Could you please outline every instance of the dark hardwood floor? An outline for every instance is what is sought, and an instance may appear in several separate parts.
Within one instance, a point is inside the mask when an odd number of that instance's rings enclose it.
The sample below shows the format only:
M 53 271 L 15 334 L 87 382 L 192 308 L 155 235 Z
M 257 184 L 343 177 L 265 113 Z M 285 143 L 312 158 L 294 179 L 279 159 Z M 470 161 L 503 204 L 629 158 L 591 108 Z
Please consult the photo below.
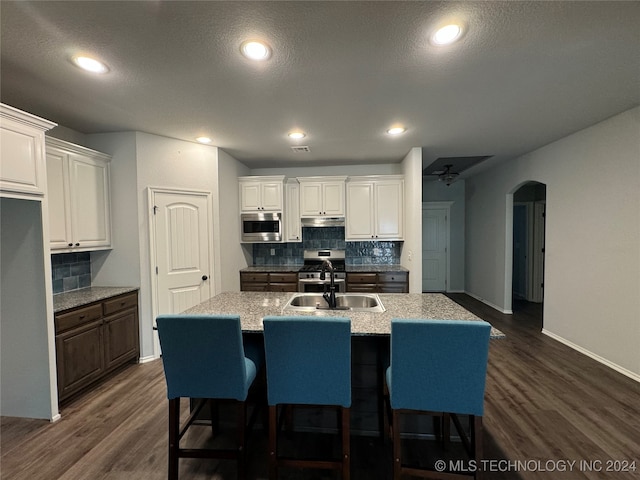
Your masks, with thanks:
M 514 304 L 514 316 L 503 315 L 464 294 L 451 294 L 451 298 L 504 332 L 506 339 L 491 341 L 484 414 L 484 457 L 491 462 L 485 479 L 634 479 L 640 477 L 640 384 L 541 334 L 541 312 L 539 304 Z M 45 421 L 3 417 L 0 427 L 0 476 L 3 480 L 106 479 L 165 480 L 167 469 L 167 403 L 161 361 L 130 366 L 100 386 L 61 408 L 62 420 L 52 424 Z M 391 446 L 373 437 L 352 438 L 352 479 L 391 479 Z M 183 480 L 215 479 L 222 480 L 236 478 L 233 463 L 210 460 L 183 460 L 179 477 Z M 256 429 L 249 439 L 249 479 L 267 479 L 266 434 Z M 445 453 L 432 441 L 407 441 L 409 454 L 417 461 L 454 458 L 457 446 Z M 297 434 L 290 442 L 301 453 L 327 447 L 327 442 L 313 438 L 308 434 Z M 321 472 L 292 472 L 283 473 L 282 479 L 314 479 L 336 478 Z M 210 442 L 210 429 L 202 426 L 188 438 L 187 442 Z M 616 469 L 624 465 L 620 462 L 636 460 L 636 472 L 604 471 L 609 467 Z

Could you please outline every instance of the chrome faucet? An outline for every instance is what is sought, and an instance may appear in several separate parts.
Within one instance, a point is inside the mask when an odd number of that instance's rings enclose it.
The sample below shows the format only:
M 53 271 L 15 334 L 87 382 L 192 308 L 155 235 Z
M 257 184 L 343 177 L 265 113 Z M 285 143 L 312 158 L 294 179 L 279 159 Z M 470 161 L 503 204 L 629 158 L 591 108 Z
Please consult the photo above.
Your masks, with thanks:
M 335 273 L 334 268 L 331 262 L 327 258 L 323 262 L 320 275 L 320 279 L 325 281 L 325 272 L 328 268 L 330 276 L 330 281 L 329 292 L 326 291 L 326 284 L 324 285 L 324 289 L 323 298 L 327 301 L 329 309 L 335 309 L 337 305 L 335 293 Z

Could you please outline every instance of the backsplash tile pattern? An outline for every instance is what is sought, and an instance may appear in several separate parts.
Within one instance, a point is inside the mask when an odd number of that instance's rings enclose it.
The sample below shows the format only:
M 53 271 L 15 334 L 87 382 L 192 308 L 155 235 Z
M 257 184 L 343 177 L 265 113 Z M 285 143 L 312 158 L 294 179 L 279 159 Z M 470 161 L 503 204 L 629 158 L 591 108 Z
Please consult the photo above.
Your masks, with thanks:
M 53 289 L 54 294 L 61 293 L 91 286 L 91 265 L 89 252 L 74 253 L 51 254 Z
M 261 243 L 253 244 L 253 264 L 259 266 L 279 266 L 300 265 L 304 263 L 303 254 L 305 249 L 345 249 L 346 265 L 374 265 L 383 264 L 388 265 L 400 263 L 402 241 L 346 242 L 345 237 L 344 227 L 303 227 L 302 231 L 303 241 L 299 243 L 291 243 L 273 244 Z M 273 248 L 275 255 L 270 255 Z

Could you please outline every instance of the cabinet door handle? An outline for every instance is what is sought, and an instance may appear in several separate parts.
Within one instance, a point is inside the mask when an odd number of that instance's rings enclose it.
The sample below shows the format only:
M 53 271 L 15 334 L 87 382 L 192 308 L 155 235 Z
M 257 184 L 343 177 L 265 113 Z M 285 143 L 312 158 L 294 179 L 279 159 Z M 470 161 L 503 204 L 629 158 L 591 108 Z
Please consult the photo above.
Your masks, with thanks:
M 76 243 L 75 245 L 76 247 L 80 246 L 80 243 Z
M 68 246 L 71 247 L 73 246 L 73 243 L 68 243 Z
M 204 281 L 208 280 L 208 276 L 207 275 L 203 275 L 202 278 L 203 282 Z

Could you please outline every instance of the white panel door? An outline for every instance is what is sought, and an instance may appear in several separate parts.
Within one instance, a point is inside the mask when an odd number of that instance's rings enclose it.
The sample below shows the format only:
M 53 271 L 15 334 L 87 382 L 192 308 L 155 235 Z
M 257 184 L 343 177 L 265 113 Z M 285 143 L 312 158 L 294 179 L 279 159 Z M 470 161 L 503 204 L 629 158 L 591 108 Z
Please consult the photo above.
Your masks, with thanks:
M 440 209 L 423 209 L 423 239 L 422 244 L 423 252 L 423 291 L 446 291 L 447 283 L 447 243 L 448 231 L 447 216 L 448 210 L 444 208 Z
M 162 192 L 153 192 L 155 230 L 155 246 L 157 274 L 157 314 L 171 314 L 180 313 L 208 299 L 211 295 L 209 236 L 212 234 L 209 221 L 210 215 L 206 194 L 198 195 Z

